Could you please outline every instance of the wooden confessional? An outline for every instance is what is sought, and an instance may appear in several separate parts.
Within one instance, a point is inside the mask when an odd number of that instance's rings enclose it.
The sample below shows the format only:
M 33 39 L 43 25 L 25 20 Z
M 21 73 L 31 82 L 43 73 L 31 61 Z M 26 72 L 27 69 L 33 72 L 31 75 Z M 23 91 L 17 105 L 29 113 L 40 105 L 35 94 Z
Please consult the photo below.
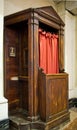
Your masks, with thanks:
M 26 9 L 26 10 L 7 16 L 5 16 L 4 21 L 4 70 L 5 88 L 4 86 L 5 92 L 5 96 L 8 100 L 9 116 L 11 127 L 12 128 L 13 128 L 22 130 L 30 128 L 29 129 L 50 130 L 49 129 L 54 127 L 65 121 L 69 120 L 68 101 L 68 75 L 64 70 L 64 24 L 63 22 L 56 12 L 51 6 L 46 6 L 48 7 L 34 8 Z M 55 33 L 58 35 L 58 48 L 59 60 L 58 58 L 59 66 L 59 72 L 54 74 L 48 74 L 44 73 L 43 68 L 40 68 L 39 63 L 39 32 L 39 28 L 48 31 Z M 19 122 L 17 125 L 15 121 Z

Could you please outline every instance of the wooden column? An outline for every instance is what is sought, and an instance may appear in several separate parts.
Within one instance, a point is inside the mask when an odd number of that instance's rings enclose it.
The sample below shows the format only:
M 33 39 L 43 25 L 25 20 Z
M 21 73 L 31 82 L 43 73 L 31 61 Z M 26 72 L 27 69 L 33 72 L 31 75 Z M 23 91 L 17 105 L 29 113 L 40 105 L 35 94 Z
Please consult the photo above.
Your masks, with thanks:
M 33 57 L 34 67 L 34 83 L 33 87 L 34 97 L 33 96 L 34 101 L 33 105 L 34 109 L 34 115 L 37 120 L 38 116 L 38 72 L 39 62 L 38 53 L 39 55 L 38 42 L 38 22 L 37 15 L 39 14 L 34 13 L 34 24 L 33 22 L 34 26 L 34 42 L 33 40 L 34 44 L 34 53 Z
M 59 66 L 60 72 L 64 72 L 64 30 L 62 25 L 59 31 Z
M 36 120 L 38 117 L 38 60 L 39 62 L 38 57 L 38 21 L 39 20 L 35 19 L 34 15 L 34 11 L 33 13 L 32 11 L 30 19 L 28 21 L 28 35 L 29 33 L 28 40 L 29 55 L 28 59 L 29 57 L 29 81 L 28 79 L 29 83 L 29 92 L 28 90 L 29 94 L 29 115 L 31 120 Z
M 29 114 L 30 118 L 29 116 L 30 120 L 33 116 L 33 81 L 34 75 L 33 70 L 34 72 L 33 67 L 33 20 L 31 16 L 28 21 L 28 62 L 29 66 L 28 64 L 29 69 L 27 70 L 29 70 L 28 74 L 29 72 L 28 85 L 28 92 L 29 98 L 28 96 L 29 100 L 29 104 L 28 102 L 29 110 Z M 31 13 L 31 15 L 32 15 L 32 14 Z

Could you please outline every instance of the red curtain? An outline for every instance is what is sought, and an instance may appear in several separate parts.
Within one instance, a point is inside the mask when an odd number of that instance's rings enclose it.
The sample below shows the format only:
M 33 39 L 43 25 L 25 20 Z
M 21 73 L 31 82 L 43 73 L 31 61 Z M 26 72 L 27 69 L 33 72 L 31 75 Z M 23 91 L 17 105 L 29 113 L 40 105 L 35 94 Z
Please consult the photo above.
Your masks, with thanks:
M 50 32 L 45 33 L 47 32 L 41 30 L 40 28 L 39 31 L 39 63 L 40 69 L 41 67 L 44 71 L 44 73 L 49 74 L 58 73 L 59 72 L 58 59 L 58 35 L 49 33 Z
M 46 33 L 44 32 L 41 31 L 43 30 L 39 30 L 40 36 L 39 34 L 40 44 L 39 48 L 40 54 L 39 52 L 40 56 L 39 54 L 40 62 L 39 60 L 40 68 L 44 68 L 43 69 L 46 74 L 46 65 L 47 67 L 46 62 L 46 38 L 45 37 Z

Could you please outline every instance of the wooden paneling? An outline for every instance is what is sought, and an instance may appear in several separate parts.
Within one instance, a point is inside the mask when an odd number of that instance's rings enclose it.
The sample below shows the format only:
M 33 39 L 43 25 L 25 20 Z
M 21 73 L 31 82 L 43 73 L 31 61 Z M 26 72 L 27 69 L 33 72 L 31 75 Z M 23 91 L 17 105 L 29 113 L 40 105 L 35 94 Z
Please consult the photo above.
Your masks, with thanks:
M 12 77 L 18 77 L 18 34 L 15 29 L 16 28 L 11 28 L 9 27 L 5 29 L 5 37 L 6 35 L 5 40 L 5 45 L 4 43 L 5 51 L 5 95 L 7 99 L 8 97 L 9 105 L 9 109 L 13 109 L 15 106 L 16 108 L 19 107 L 19 101 L 20 103 L 19 94 L 19 85 L 18 80 L 14 81 L 13 79 L 12 81 Z M 16 56 L 12 57 L 14 56 L 10 56 L 10 48 L 12 47 L 16 49 Z
M 40 69 L 39 71 L 39 96 L 41 100 L 39 100 L 39 104 L 40 108 L 39 106 L 40 109 L 39 110 L 41 118 L 44 121 L 46 121 L 57 118 L 57 117 L 62 115 L 63 114 L 67 112 L 68 104 L 67 105 L 68 97 L 68 74 L 64 73 L 56 74 L 52 75 L 52 74 L 50 75 L 46 74 L 48 75 L 44 74 Z
M 5 95 L 7 99 L 8 97 L 9 105 L 9 110 L 11 110 L 12 112 L 13 109 L 24 108 L 25 107 L 28 111 L 28 82 L 23 81 L 21 85 L 21 81 L 19 81 L 20 78 L 18 77 L 23 76 L 28 76 L 28 42 L 27 30 L 26 21 L 24 25 L 24 23 L 21 24 L 21 23 L 5 27 L 5 42 L 4 46 L 5 52 L 4 50 L 5 60 Z M 10 49 L 11 47 L 15 48 L 15 56 L 10 55 Z M 22 100 L 21 96 L 21 94 L 23 98 L 24 96 L 24 100 Z M 25 104 L 23 108 L 23 103 L 24 103 L 25 101 Z M 27 51 L 25 51 L 26 49 L 27 47 Z M 26 88 L 24 87 L 22 86 L 26 86 Z M 27 59 L 25 59 L 26 57 Z
M 26 80 L 21 80 L 20 78 L 20 100 L 21 98 L 20 102 L 21 100 L 20 104 L 22 105 L 20 105 L 22 109 L 26 110 L 27 112 L 28 110 L 28 81 Z

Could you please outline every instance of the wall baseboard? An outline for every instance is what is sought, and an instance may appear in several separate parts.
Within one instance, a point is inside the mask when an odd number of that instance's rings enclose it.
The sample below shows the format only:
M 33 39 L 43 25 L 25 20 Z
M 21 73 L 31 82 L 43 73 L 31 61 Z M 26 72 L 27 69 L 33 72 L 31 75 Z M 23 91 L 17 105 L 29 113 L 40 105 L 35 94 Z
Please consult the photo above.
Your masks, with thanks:
M 0 130 L 9 130 L 9 119 L 3 119 L 5 120 L 1 120 L 0 123 Z
M 73 98 L 69 99 L 69 109 L 73 107 L 77 107 L 77 98 Z

